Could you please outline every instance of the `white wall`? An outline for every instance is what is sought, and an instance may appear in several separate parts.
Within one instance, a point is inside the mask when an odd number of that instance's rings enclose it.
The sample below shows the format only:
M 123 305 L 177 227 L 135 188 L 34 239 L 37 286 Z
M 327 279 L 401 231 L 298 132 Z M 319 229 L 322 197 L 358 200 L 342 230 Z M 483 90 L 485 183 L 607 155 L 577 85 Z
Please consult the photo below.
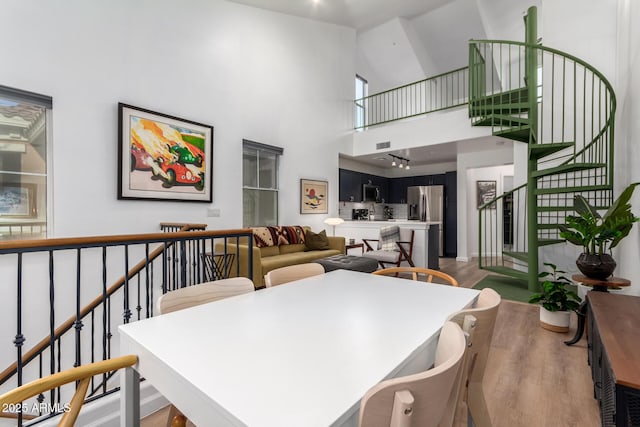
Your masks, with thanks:
M 412 119 L 399 121 L 386 125 L 374 127 L 364 132 L 355 132 L 352 144 L 346 144 L 340 149 L 346 154 L 354 156 L 376 153 L 376 144 L 385 141 L 390 141 L 391 145 L 385 152 L 407 148 L 427 146 L 444 143 L 482 137 L 491 135 L 491 127 L 477 127 L 471 126 L 471 122 L 468 116 L 468 110 L 465 106 L 432 113 Z
M 616 80 L 617 84 L 618 114 L 616 133 L 616 147 L 615 151 L 616 171 L 615 176 L 616 186 L 619 190 L 616 194 L 627 184 L 640 181 L 640 169 L 636 166 L 640 160 L 640 122 L 638 118 L 640 114 L 640 27 L 636 24 L 640 18 L 640 5 L 637 1 L 629 0 L 618 0 L 618 16 L 616 64 L 617 68 Z M 613 253 L 618 265 L 614 274 L 630 279 L 632 283 L 631 287 L 627 292 L 640 296 L 640 269 L 638 265 L 638 255 L 640 251 L 640 227 L 636 224 L 629 235 Z M 640 216 L 640 190 L 636 189 L 632 202 L 634 215 Z
M 53 96 L 53 228 L 56 236 L 132 233 L 156 230 L 160 221 L 199 222 L 208 223 L 210 230 L 241 227 L 242 209 L 241 178 L 241 146 L 243 138 L 284 147 L 280 176 L 280 222 L 284 224 L 302 223 L 320 227 L 324 216 L 299 214 L 299 179 L 304 178 L 330 180 L 331 209 L 337 200 L 337 145 L 350 134 L 355 67 L 355 30 L 215 0 L 191 0 L 179 2 L 168 0 L 119 0 L 107 2 L 11 0 L 3 3 L 4 22 L 0 29 L 5 61 L 0 69 L 0 84 Z M 213 204 L 116 200 L 117 102 L 123 102 L 214 126 Z M 206 211 L 213 207 L 221 210 L 221 218 L 207 218 Z

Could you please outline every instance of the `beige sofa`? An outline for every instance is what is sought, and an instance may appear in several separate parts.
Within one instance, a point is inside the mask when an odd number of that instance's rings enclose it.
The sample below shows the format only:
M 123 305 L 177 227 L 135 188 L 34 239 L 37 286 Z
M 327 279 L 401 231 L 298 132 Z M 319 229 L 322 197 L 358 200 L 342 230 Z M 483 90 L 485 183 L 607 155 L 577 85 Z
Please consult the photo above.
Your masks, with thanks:
M 322 250 L 315 250 L 305 251 L 306 247 L 304 243 L 285 243 L 279 242 L 272 246 L 258 247 L 254 241 L 252 250 L 253 254 L 253 281 L 257 289 L 264 286 L 264 276 L 270 271 L 274 269 L 291 265 L 312 262 L 315 260 L 340 254 L 345 254 L 345 238 L 327 236 L 330 249 Z M 227 253 L 237 253 L 239 246 L 240 268 L 240 276 L 248 277 L 248 246 L 245 242 L 243 245 L 241 238 L 239 245 L 227 243 Z M 230 270 L 230 276 L 235 276 L 237 270 L 235 258 Z M 223 244 L 216 244 L 215 251 L 219 253 L 224 251 Z M 311 228 L 307 227 L 301 227 L 307 232 Z

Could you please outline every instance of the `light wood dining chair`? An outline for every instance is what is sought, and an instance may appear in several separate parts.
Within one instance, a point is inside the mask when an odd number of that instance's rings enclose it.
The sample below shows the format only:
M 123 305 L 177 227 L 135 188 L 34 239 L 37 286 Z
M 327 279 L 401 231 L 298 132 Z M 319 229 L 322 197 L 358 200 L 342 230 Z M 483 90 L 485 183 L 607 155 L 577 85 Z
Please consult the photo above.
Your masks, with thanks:
M 473 308 L 462 310 L 451 315 L 448 320 L 457 323 L 467 335 L 468 348 L 460 375 L 458 379 L 458 383 L 452 394 L 448 403 L 450 418 L 442 425 L 452 425 L 456 408 L 466 401 L 467 407 L 468 425 L 476 425 L 480 427 L 491 427 L 492 423 L 487 407 L 483 391 L 482 383 L 488 358 L 489 351 L 501 299 L 500 295 L 492 289 L 486 288 L 481 291 Z
M 250 279 L 242 277 L 225 279 L 202 283 L 197 285 L 184 287 L 167 293 L 159 297 L 157 304 L 159 314 L 164 314 L 183 309 L 233 296 L 251 292 L 255 290 L 254 284 Z
M 57 427 L 73 427 L 75 423 L 84 402 L 87 391 L 93 377 L 99 375 L 132 366 L 137 363 L 137 356 L 133 355 L 127 355 L 80 366 L 47 376 L 23 385 L 0 396 L 0 404 L 3 408 L 8 405 L 18 404 L 30 398 L 60 387 L 66 384 L 77 382 L 75 393 L 69 403 L 69 410 L 63 413 Z
M 159 314 L 164 314 L 199 305 L 246 293 L 253 292 L 255 288 L 253 283 L 250 279 L 242 277 L 231 278 L 213 281 L 186 287 L 166 293 L 159 298 L 157 304 Z M 185 427 L 187 419 L 175 406 L 171 405 L 168 416 L 167 427 Z
M 279 268 L 268 272 L 265 276 L 265 286 L 268 287 L 284 284 L 293 281 L 325 273 L 324 267 L 318 263 L 303 263 Z
M 380 275 L 393 275 L 401 277 L 401 273 L 410 273 L 412 277 L 412 280 L 417 281 L 422 277 L 426 278 L 425 282 L 432 282 L 434 276 L 442 279 L 453 286 L 458 287 L 459 285 L 456 279 L 445 273 L 435 270 L 419 267 L 406 267 L 392 267 L 375 271 L 371 274 Z
M 417 374 L 385 380 L 371 388 L 362 399 L 360 408 L 359 427 L 433 427 L 438 426 L 443 418 L 448 417 L 446 411 L 450 409 L 446 404 L 455 383 L 466 349 L 466 343 L 464 334 L 459 325 L 453 322 L 446 322 L 442 328 L 437 346 L 434 367 L 426 371 Z

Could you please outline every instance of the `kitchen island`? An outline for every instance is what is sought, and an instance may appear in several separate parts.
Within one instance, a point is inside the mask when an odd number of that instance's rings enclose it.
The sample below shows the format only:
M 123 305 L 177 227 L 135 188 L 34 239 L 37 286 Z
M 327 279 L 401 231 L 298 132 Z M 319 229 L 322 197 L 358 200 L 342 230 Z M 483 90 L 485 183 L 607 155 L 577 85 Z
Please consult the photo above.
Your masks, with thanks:
M 439 246 L 439 230 L 442 225 L 442 222 L 425 222 L 410 220 L 393 219 L 395 220 L 362 220 L 346 221 L 336 227 L 336 235 L 344 236 L 347 242 L 351 239 L 355 239 L 356 242 L 360 242 L 364 239 L 378 239 L 380 228 L 393 225 L 397 225 L 401 228 L 410 228 L 414 230 L 414 242 L 412 258 L 415 266 L 435 269 L 439 268 L 438 262 Z

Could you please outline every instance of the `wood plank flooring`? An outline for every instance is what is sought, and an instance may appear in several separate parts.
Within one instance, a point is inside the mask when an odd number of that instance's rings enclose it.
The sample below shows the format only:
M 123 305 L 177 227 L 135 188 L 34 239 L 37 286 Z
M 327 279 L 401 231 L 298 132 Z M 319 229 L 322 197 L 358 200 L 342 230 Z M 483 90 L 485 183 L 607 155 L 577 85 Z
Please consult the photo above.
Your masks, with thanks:
M 562 342 L 574 336 L 576 325 L 575 315 L 569 333 L 564 334 L 547 331 L 538 326 L 538 306 L 508 301 L 504 301 L 499 310 L 484 381 L 484 389 L 489 411 L 494 427 L 595 427 L 600 425 L 598 404 L 593 397 L 593 385 L 587 359 L 585 338 L 570 348 Z M 476 262 L 457 262 L 453 259 L 442 259 L 440 263 L 441 270 L 455 277 L 463 287 L 471 287 L 488 273 L 478 269 Z M 141 427 L 164 427 L 166 422 L 166 409 L 143 419 Z M 466 415 L 463 407 L 453 424 L 457 427 L 466 427 Z

